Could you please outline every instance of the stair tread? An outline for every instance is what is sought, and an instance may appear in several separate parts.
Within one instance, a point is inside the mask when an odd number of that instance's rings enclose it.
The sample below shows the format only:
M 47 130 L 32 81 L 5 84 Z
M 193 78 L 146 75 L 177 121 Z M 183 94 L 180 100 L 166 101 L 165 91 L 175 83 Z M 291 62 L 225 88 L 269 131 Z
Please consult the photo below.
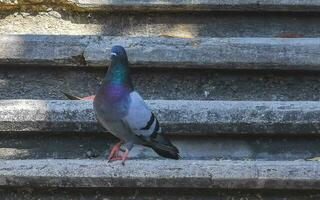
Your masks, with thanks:
M 5 186 L 23 186 L 27 185 L 31 186 L 48 187 L 102 187 L 106 188 L 119 187 L 127 187 L 152 188 L 156 187 L 177 188 L 181 187 L 192 188 L 217 188 L 240 189 L 320 189 L 320 162 L 308 161 L 210 161 L 201 160 L 195 161 L 182 160 L 178 161 L 166 160 L 128 160 L 125 166 L 121 166 L 120 162 L 108 163 L 104 160 L 52 160 L 2 160 L 0 163 L 0 185 Z
M 169 134 L 182 135 L 239 134 L 267 134 L 274 135 L 285 134 L 295 135 L 299 134 L 310 135 L 319 134 L 320 130 L 318 124 L 320 109 L 320 102 L 316 101 L 204 101 L 182 100 L 146 100 L 150 107 L 155 113 L 163 127 L 164 131 Z M 103 131 L 96 121 L 92 106 L 92 102 L 88 101 L 40 100 L 2 100 L 0 103 L 0 132 L 28 132 L 32 131 L 41 132 L 86 132 Z
M 12 35 L 0 36 L 0 64 L 21 64 L 67 66 L 88 66 L 105 67 L 109 60 L 108 52 L 113 45 L 117 44 L 123 45 L 127 50 L 130 63 L 134 66 L 169 68 L 194 68 L 201 69 L 205 68 L 216 69 L 272 69 L 295 70 L 319 70 L 320 60 L 320 55 L 319 50 L 320 42 L 320 38 L 292 38 L 288 39 L 280 38 L 203 38 L 185 39 L 158 37 L 136 37 L 68 36 L 58 36 Z

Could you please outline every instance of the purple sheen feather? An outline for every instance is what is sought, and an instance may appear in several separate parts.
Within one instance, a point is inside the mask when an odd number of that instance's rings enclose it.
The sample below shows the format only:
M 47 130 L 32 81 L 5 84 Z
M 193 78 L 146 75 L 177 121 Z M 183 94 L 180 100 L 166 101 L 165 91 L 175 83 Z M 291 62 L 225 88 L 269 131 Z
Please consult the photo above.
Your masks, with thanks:
M 124 85 L 117 84 L 109 84 L 111 85 L 107 85 L 104 89 L 105 92 L 104 93 L 103 98 L 111 103 L 114 102 L 116 102 L 120 100 L 124 97 L 129 95 L 130 91 L 131 92 L 129 88 Z

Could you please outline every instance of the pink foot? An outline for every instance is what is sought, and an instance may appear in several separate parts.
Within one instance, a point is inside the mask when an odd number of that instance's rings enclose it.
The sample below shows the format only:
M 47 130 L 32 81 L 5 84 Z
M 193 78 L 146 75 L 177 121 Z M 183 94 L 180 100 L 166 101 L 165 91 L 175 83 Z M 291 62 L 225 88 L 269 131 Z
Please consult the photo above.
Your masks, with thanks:
M 120 146 L 121 146 L 123 142 L 121 141 L 119 142 L 115 145 L 111 151 L 109 156 L 108 158 L 108 162 L 113 161 L 115 157 L 116 158 L 119 158 L 118 154 L 120 150 Z

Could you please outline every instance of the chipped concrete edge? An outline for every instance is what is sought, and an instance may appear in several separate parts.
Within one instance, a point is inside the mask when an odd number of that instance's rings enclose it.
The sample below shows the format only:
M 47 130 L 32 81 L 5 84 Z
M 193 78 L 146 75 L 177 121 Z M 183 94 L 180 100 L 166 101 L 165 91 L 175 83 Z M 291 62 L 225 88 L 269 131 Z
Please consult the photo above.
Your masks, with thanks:
M 253 0 L 244 0 L 240 1 L 236 0 L 221 1 L 215 0 L 200 0 L 196 1 L 190 0 L 175 1 L 135 0 L 121 0 L 117 1 L 103 0 L 58 0 L 60 1 L 50 0 L 0 0 L 0 10 L 21 10 L 42 11 L 50 7 L 54 7 L 80 12 L 85 12 L 104 11 L 108 12 L 117 11 L 152 12 L 167 11 L 171 12 L 186 11 L 241 11 L 277 11 L 286 12 L 290 11 L 297 12 L 320 12 L 320 3 L 315 1 L 309 0 L 291 1 L 293 0 L 263 0 L 259 1 Z
M 77 66 L 106 67 L 110 61 L 109 51 L 113 45 L 121 45 L 126 48 L 129 60 L 133 67 L 174 68 L 219 69 L 265 69 L 292 70 L 320 70 L 320 55 L 319 50 L 320 42 L 320 38 L 293 38 L 289 39 L 279 38 L 199 38 L 189 39 L 158 37 L 121 37 L 99 36 L 65 36 L 43 35 L 2 35 L 0 38 L 0 64 L 14 64 L 52 66 Z
M 181 100 L 146 100 L 147 103 L 159 119 L 165 133 L 173 135 L 205 135 L 228 134 L 262 134 L 277 135 L 281 134 L 300 135 L 316 135 L 320 134 L 320 102 L 310 101 L 206 101 Z M 104 132 L 104 129 L 97 124 L 91 101 L 74 101 L 54 100 L 50 101 L 42 100 L 2 100 L 0 103 L 0 132 L 41 132 L 45 133 L 60 132 Z
M 306 161 L 218 161 L 180 160 L 181 161 L 164 160 L 129 160 L 124 167 L 118 162 L 110 163 L 100 160 L 2 160 L 0 163 L 0 186 L 9 186 L 52 187 L 99 187 L 104 188 L 125 187 L 152 188 L 156 187 L 175 188 L 202 188 L 247 189 L 297 189 L 301 190 L 306 189 L 320 189 L 320 162 Z

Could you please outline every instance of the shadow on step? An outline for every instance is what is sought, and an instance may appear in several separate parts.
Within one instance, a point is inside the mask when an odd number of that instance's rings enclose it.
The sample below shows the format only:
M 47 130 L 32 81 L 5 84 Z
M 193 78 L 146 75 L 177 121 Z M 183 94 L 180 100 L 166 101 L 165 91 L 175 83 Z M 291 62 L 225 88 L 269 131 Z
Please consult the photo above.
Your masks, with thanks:
M 319 156 L 320 148 L 320 138 L 315 136 L 257 136 L 236 136 L 230 135 L 228 136 L 178 136 L 172 137 L 172 142 L 179 147 L 183 159 L 192 160 L 223 160 L 227 159 L 240 160 L 291 160 L 306 159 L 312 157 Z M 105 159 L 110 149 L 118 140 L 106 133 L 65 133 L 61 134 L 47 133 L 19 133 L 9 134 L 1 133 L 0 138 L 0 159 L 44 159 L 48 158 L 63 159 L 83 159 L 87 158 L 92 159 Z M 130 152 L 131 159 L 160 159 L 151 149 L 137 146 Z
M 43 188 L 21 187 L 23 188 L 0 187 L 0 199 L 7 200 L 15 199 L 13 200 L 27 199 L 31 200 L 54 199 L 80 199 L 84 200 L 91 199 L 114 199 L 116 200 L 131 199 L 152 200 L 150 199 L 167 200 L 192 200 L 196 199 L 213 200 L 223 200 L 221 199 L 230 200 L 316 200 L 320 199 L 320 191 L 306 190 L 301 191 L 297 190 L 294 191 L 290 190 L 271 190 L 273 191 L 265 190 L 227 190 L 223 189 L 219 190 L 208 189 L 164 188 L 161 189 L 157 188 L 146 188 L 142 189 L 134 188 L 70 188 Z

